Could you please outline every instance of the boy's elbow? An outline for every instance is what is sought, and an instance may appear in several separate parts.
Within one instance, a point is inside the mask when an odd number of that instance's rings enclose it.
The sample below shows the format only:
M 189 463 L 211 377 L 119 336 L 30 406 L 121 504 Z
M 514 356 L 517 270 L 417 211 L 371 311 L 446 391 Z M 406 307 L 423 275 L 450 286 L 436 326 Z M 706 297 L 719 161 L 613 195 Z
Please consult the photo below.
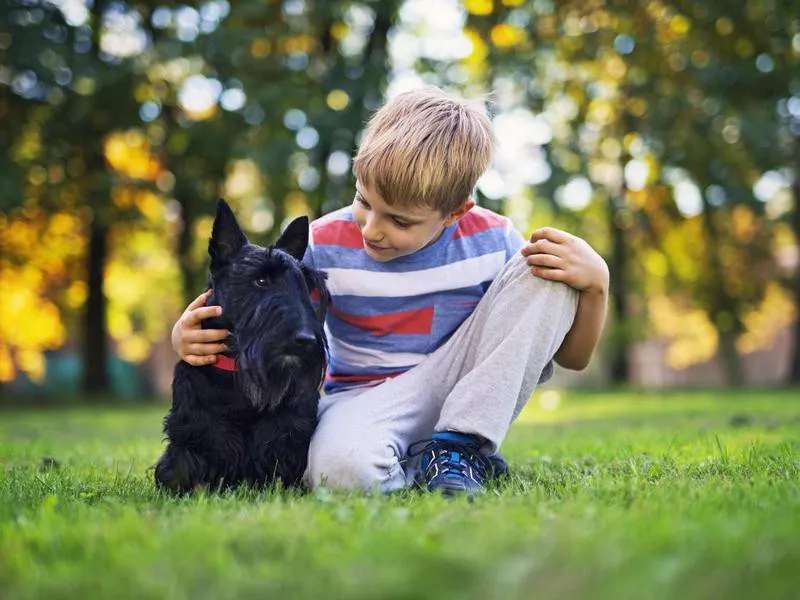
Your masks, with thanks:
M 590 361 L 590 357 L 561 357 L 555 356 L 555 362 L 561 367 L 569 370 L 578 371 L 583 371 L 588 365 Z

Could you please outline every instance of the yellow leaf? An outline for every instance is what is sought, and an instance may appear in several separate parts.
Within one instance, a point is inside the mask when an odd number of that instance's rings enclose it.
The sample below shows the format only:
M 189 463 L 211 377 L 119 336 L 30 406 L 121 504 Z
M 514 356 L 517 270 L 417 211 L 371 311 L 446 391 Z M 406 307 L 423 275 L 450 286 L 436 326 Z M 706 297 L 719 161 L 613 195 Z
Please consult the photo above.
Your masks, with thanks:
M 526 41 L 527 37 L 525 32 L 519 28 L 509 24 L 499 24 L 492 28 L 490 35 L 491 40 L 494 45 L 499 48 L 509 48 L 520 44 Z
M 251 45 L 250 51 L 254 58 L 263 58 L 269 55 L 272 49 L 272 45 L 270 41 L 262 38 L 262 39 L 255 39 Z
M 13 380 L 16 376 L 16 372 L 9 348 L 8 346 L 0 341 L 0 382 L 7 383 Z
M 28 375 L 32 381 L 39 383 L 43 380 L 45 372 L 45 363 L 43 353 L 36 350 L 26 349 L 17 352 L 17 361 L 20 369 Z
M 331 36 L 335 39 L 339 41 L 343 40 L 348 34 L 350 30 L 349 26 L 344 22 L 338 21 L 332 25 L 330 29 Z
M 675 15 L 670 21 L 670 26 L 673 32 L 681 36 L 689 32 L 691 28 L 691 21 L 686 17 L 682 15 Z
M 329 93 L 326 99 L 327 105 L 333 110 L 340 111 L 346 108 L 349 104 L 350 100 L 349 96 L 344 90 L 336 89 Z
M 121 358 L 129 362 L 136 363 L 140 363 L 146 359 L 150 350 L 150 344 L 144 337 L 137 335 L 133 335 L 120 341 L 118 345 L 118 351 Z
M 491 14 L 493 11 L 493 0 L 464 0 L 464 8 L 468 13 L 479 16 L 485 16 Z
M 66 293 L 66 299 L 67 305 L 71 308 L 79 308 L 84 304 L 88 295 L 88 287 L 84 281 L 76 281 L 71 284 Z
M 465 28 L 464 34 L 470 42 L 473 51 L 462 61 L 472 76 L 478 76 L 484 73 L 488 67 L 486 59 L 488 55 L 488 46 L 477 31 L 471 28 Z
M 302 192 L 294 191 L 286 195 L 284 202 L 284 207 L 287 218 L 291 218 L 309 214 L 309 208 L 306 196 Z
M 788 291 L 775 282 L 771 282 L 767 286 L 764 298 L 758 307 L 752 310 L 744 316 L 745 333 L 737 341 L 737 347 L 741 352 L 749 353 L 768 348 L 779 333 L 786 330 L 797 316 L 797 311 Z

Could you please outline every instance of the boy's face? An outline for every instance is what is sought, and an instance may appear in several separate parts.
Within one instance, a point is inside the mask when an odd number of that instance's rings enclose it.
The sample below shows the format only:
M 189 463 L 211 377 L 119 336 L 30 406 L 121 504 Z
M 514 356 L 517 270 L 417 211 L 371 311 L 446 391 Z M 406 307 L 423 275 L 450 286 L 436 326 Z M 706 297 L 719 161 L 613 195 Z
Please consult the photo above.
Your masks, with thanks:
M 376 191 L 360 182 L 356 182 L 356 193 L 353 204 L 353 214 L 362 234 L 364 248 L 368 255 L 377 261 L 384 262 L 416 252 L 435 242 L 444 230 L 455 222 L 474 206 L 474 201 L 470 198 L 456 211 L 445 216 L 437 210 L 428 207 L 398 208 L 389 206 Z

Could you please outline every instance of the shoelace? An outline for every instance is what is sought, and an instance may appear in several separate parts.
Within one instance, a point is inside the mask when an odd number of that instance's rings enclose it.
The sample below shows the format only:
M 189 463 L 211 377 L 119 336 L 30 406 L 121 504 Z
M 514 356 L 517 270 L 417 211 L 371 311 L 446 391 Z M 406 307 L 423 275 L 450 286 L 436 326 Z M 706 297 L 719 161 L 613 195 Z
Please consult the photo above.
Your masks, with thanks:
M 436 457 L 432 461 L 440 461 L 444 467 L 443 474 L 454 472 L 461 476 L 466 476 L 466 467 L 461 462 L 451 460 L 452 452 L 456 452 L 468 462 L 477 465 L 480 478 L 486 478 L 487 474 L 493 472 L 493 466 L 488 458 L 470 446 L 451 441 L 432 439 L 416 441 L 409 446 L 407 454 L 409 459 L 433 451 Z M 438 452 L 443 449 L 448 450 L 446 456 L 442 457 Z M 420 449 L 419 446 L 425 444 Z

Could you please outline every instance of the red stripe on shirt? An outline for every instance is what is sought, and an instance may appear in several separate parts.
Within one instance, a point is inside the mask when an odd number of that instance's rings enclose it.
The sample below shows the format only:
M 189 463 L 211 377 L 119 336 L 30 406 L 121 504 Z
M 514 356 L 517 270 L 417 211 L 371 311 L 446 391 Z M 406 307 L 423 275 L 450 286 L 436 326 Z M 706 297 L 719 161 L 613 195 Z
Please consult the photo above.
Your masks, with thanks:
M 504 218 L 489 211 L 474 208 L 460 219 L 453 235 L 452 239 L 471 236 L 493 228 L 506 228 L 507 222 Z
M 359 227 L 357 223 L 351 221 L 337 220 L 315 223 L 312 227 L 313 240 L 315 245 L 332 245 L 350 248 L 363 248 L 363 238 Z
M 376 336 L 382 336 L 392 334 L 431 334 L 434 314 L 433 306 L 421 309 L 377 315 L 357 315 L 333 309 L 332 313 L 342 320 L 354 326 L 367 331 Z

